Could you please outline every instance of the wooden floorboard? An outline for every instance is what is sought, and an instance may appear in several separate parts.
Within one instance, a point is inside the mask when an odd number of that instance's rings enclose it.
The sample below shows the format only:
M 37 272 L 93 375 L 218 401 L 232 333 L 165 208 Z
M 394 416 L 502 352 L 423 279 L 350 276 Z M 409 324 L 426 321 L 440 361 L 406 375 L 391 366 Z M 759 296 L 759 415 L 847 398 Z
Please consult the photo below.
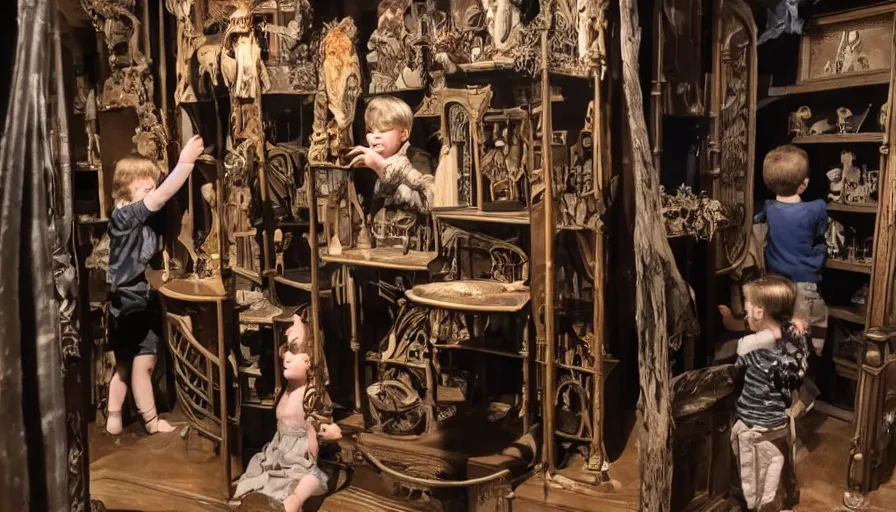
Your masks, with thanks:
M 109 436 L 92 425 L 90 438 L 91 492 L 93 497 L 102 500 L 110 511 L 183 512 L 230 511 L 222 483 L 222 467 L 209 442 L 192 434 L 187 442 L 178 433 L 148 436 L 136 425 L 129 427 L 121 436 Z M 799 423 L 799 433 L 802 443 L 797 470 L 802 498 L 795 512 L 842 511 L 842 497 L 845 486 L 847 455 L 853 432 L 850 424 L 813 412 Z M 625 450 L 610 468 L 611 483 L 584 493 L 572 493 L 556 486 L 546 486 L 543 473 L 537 474 L 515 488 L 514 511 L 529 512 L 553 510 L 622 512 L 638 509 L 639 477 L 637 458 L 637 431 L 633 431 L 627 441 Z M 417 509 L 399 501 L 384 499 L 370 492 L 350 487 L 325 498 L 319 510 L 326 512 L 405 512 Z M 896 479 L 872 493 L 864 511 L 879 512 L 896 510 Z M 560 470 L 559 475 L 575 478 L 574 471 Z M 175 413 L 170 420 L 178 424 L 184 420 Z

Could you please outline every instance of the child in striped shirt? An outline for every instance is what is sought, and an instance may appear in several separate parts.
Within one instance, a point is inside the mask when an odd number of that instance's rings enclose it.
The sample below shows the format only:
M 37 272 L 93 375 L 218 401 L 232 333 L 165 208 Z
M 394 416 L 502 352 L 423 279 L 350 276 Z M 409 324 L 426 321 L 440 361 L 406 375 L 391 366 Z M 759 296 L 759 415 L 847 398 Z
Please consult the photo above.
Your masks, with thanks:
M 798 389 L 806 372 L 808 353 L 808 335 L 792 322 L 798 294 L 797 286 L 791 281 L 778 275 L 771 274 L 746 284 L 744 288 L 746 320 L 753 334 L 744 337 L 738 342 L 736 367 L 745 369 L 744 385 L 736 404 L 736 422 L 731 433 L 732 446 L 739 464 L 743 494 L 749 511 L 771 506 L 775 510 L 792 507 L 798 499 L 798 490 L 793 465 L 794 428 L 790 410 L 793 391 Z

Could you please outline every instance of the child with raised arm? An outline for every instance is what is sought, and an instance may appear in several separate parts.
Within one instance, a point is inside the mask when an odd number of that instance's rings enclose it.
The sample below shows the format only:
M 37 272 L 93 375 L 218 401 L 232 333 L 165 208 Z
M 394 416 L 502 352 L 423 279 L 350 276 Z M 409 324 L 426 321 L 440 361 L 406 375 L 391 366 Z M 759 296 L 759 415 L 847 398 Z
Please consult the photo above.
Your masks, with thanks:
M 195 136 L 188 141 L 180 155 L 178 164 L 161 184 L 156 186 L 161 173 L 156 163 L 143 157 L 130 156 L 118 161 L 114 172 L 112 193 L 115 207 L 109 220 L 110 249 L 108 278 L 110 283 L 110 342 L 116 355 L 116 367 L 109 386 L 107 432 L 116 435 L 122 431 L 122 408 L 130 382 L 137 407 L 141 413 L 147 433 L 170 432 L 175 429 L 157 415 L 151 380 L 161 338 L 161 316 L 157 298 L 148 283 L 145 273 L 147 264 L 159 249 L 158 236 L 145 222 L 163 207 L 185 183 L 193 170 L 195 162 L 204 149 L 202 138 Z
M 825 238 L 828 217 L 824 200 L 803 202 L 800 196 L 807 188 L 809 181 L 809 161 L 806 151 L 792 145 L 783 145 L 774 149 L 767 154 L 763 162 L 763 178 L 765 185 L 777 195 L 774 200 L 766 201 L 763 208 L 753 220 L 757 223 L 766 223 L 768 228 L 767 243 L 764 254 L 767 271 L 782 275 L 795 283 L 798 290 L 797 323 L 809 328 L 815 354 L 820 356 L 825 342 L 827 323 L 827 308 L 819 292 L 819 284 L 827 253 Z M 726 328 L 733 331 L 746 330 L 742 323 L 732 318 L 730 309 L 720 306 Z
M 744 499 L 749 510 L 765 509 L 779 510 L 793 506 L 798 499 L 793 452 L 794 433 L 793 420 L 788 411 L 792 402 L 792 393 L 799 388 L 806 371 L 808 354 L 807 335 L 794 326 L 792 321 L 798 293 L 794 283 L 778 275 L 771 274 L 746 284 L 743 288 L 748 326 L 754 333 L 744 337 L 738 341 L 736 367 L 745 369 L 744 385 L 736 404 L 735 414 L 736 422 L 731 432 L 731 443 L 738 462 Z
M 385 207 L 393 206 L 401 208 L 408 208 L 422 214 L 427 214 L 431 210 L 435 187 L 434 176 L 422 173 L 413 166 L 408 156 L 409 138 L 413 123 L 413 111 L 403 100 L 389 96 L 377 96 L 370 101 L 365 112 L 366 136 L 369 147 L 358 146 L 350 153 L 355 155 L 350 164 L 351 167 L 367 167 L 374 171 L 378 178 L 375 188 L 375 196 L 385 200 Z

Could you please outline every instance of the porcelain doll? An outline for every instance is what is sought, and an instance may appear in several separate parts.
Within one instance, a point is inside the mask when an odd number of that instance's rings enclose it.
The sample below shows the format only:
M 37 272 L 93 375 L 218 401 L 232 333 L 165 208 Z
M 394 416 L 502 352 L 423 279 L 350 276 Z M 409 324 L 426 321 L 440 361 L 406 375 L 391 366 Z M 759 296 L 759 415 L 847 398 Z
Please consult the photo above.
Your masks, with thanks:
M 308 375 L 311 368 L 310 349 L 305 343 L 305 329 L 300 317 L 295 314 L 293 326 L 287 330 L 287 344 L 282 349 L 284 377 L 289 381 L 276 406 L 277 431 L 271 441 L 251 459 L 246 471 L 239 480 L 234 495 L 237 498 L 254 491 L 283 503 L 285 512 L 299 512 L 308 498 L 326 493 L 328 477 L 317 467 L 318 439 L 333 441 L 343 437 L 337 424 L 321 424 L 320 431 L 316 431 L 306 415 L 305 404 L 306 395 L 309 390 Z

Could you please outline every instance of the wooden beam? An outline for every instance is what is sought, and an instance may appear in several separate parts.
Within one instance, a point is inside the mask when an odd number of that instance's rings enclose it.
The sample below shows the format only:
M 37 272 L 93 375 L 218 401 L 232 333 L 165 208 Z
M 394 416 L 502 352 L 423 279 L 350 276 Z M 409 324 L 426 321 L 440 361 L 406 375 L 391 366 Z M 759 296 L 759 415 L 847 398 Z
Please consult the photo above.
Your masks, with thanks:
M 638 409 L 640 418 L 639 441 L 639 458 L 641 473 L 640 507 L 642 511 L 663 512 L 670 510 L 672 475 L 672 428 L 670 346 L 674 340 L 697 334 L 697 323 L 689 288 L 679 274 L 666 236 L 664 223 L 655 221 L 661 217 L 659 176 L 654 166 L 646 124 L 639 70 L 639 56 L 641 32 L 636 0 L 620 0 L 620 27 L 624 101 L 627 113 L 626 119 L 630 165 L 633 173 L 635 204 L 634 248 L 636 277 L 636 327 L 638 331 L 640 395 Z

